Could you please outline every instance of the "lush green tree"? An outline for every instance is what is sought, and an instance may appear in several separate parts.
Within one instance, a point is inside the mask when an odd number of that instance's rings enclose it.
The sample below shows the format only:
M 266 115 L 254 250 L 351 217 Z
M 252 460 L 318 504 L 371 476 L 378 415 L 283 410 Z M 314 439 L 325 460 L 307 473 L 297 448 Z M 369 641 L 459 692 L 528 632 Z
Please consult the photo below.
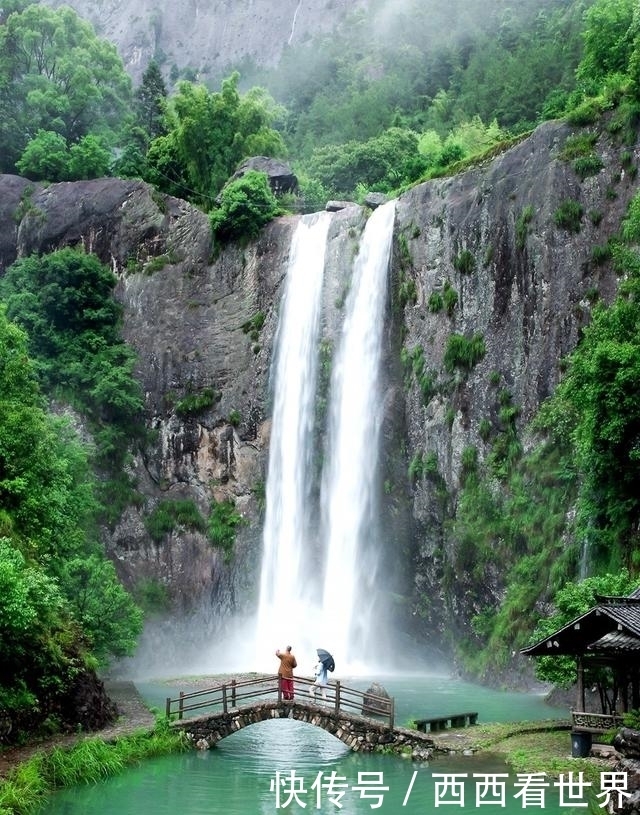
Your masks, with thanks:
M 158 64 L 152 59 L 143 75 L 141 85 L 135 90 L 135 109 L 136 123 L 147 135 L 149 140 L 166 134 L 165 120 L 167 89 Z
M 64 6 L 54 10 L 39 4 L 33 4 L 10 15 L 0 29 L 0 135 L 3 147 L 0 163 L 0 170 L 13 173 L 15 163 L 32 137 L 40 130 L 56 132 L 72 145 L 89 133 L 112 140 L 121 126 L 131 95 L 130 80 L 113 45 L 97 38 L 90 24 L 82 20 L 71 8 Z
M 28 356 L 28 341 L 24 331 L 8 320 L 3 307 L 0 311 L 0 598 L 0 649 L 11 656 L 7 667 L 16 683 L 23 676 L 16 660 L 27 670 L 37 659 L 39 683 L 49 674 L 53 682 L 57 670 L 65 670 L 67 650 L 61 645 L 65 640 L 73 651 L 92 652 L 102 660 L 132 651 L 141 624 L 140 613 L 118 581 L 112 564 L 106 561 L 96 541 L 95 519 L 98 506 L 94 494 L 95 479 L 90 472 L 87 454 L 67 421 L 46 414 L 34 366 Z M 30 631 L 11 644 L 9 640 L 26 626 Z M 12 685 L 12 678 L 3 677 L 0 685 Z M 33 690 L 35 685 L 24 673 L 26 685 Z M 12 582 L 12 592 L 1 587 Z M 100 617 L 99 606 L 108 617 Z
M 30 351 L 36 363 L 40 379 L 47 392 L 60 395 L 81 410 L 91 423 L 101 465 L 110 470 L 120 462 L 130 439 L 138 433 L 142 399 L 139 386 L 133 377 L 134 355 L 120 337 L 121 306 L 112 298 L 116 277 L 95 256 L 67 248 L 41 257 L 33 256 L 19 260 L 9 268 L 0 283 L 0 295 L 6 302 L 8 315 L 26 329 L 28 334 Z
M 322 147 L 315 150 L 309 162 L 309 172 L 326 188 L 332 190 L 334 194 L 350 194 L 359 183 L 381 191 L 390 191 L 405 181 L 413 166 L 412 162 L 418 157 L 418 136 L 414 132 L 400 128 L 389 128 L 380 135 L 365 142 L 350 142 L 346 144 Z
M 155 138 L 151 143 L 146 154 L 143 178 L 167 194 L 188 200 L 192 200 L 197 193 L 193 188 L 187 174 L 187 169 L 182 162 L 175 136 L 172 132 L 167 135 Z
M 68 173 L 69 156 L 67 143 L 63 136 L 53 131 L 38 130 L 36 134 L 27 144 L 21 157 L 16 163 L 16 167 L 19 173 L 32 180 L 46 180 L 54 182 L 66 180 Z
M 125 127 L 121 137 L 117 157 L 113 163 L 111 169 L 113 175 L 122 178 L 149 178 L 149 169 L 147 164 L 148 138 L 147 134 L 142 128 L 135 126 Z
M 99 137 L 89 134 L 84 136 L 76 143 L 71 145 L 69 149 L 69 160 L 67 180 L 82 180 L 108 176 L 111 163 L 111 154 Z
M 578 77 L 586 82 L 601 81 L 609 75 L 619 73 L 623 74 L 628 71 L 630 60 L 634 50 L 634 10 L 637 14 L 637 3 L 633 0 L 596 0 L 585 14 L 586 25 L 583 36 L 584 40 L 584 54 L 578 69 Z
M 213 232 L 222 241 L 253 238 L 258 234 L 259 230 L 279 213 L 279 205 L 270 187 L 266 174 L 250 170 L 240 178 L 230 182 L 224 188 L 220 196 L 220 204 L 210 215 Z
M 69 146 L 61 135 L 52 131 L 39 130 L 35 137 L 29 141 L 21 157 L 15 164 L 21 175 L 34 180 L 43 180 L 55 182 L 67 180 L 71 181 L 101 177 L 107 175 L 111 164 L 111 155 L 100 139 L 90 134 L 82 137 L 78 142 Z
M 111 658 L 132 655 L 142 628 L 142 613 L 119 581 L 113 564 L 97 553 L 66 559 L 59 565 L 60 581 L 75 619 L 80 623 L 89 648 L 101 664 L 107 664 Z
M 270 126 L 277 112 L 272 100 L 260 89 L 254 89 L 242 97 L 237 88 L 239 76 L 236 72 L 222 83 L 221 92 L 210 93 L 205 86 L 181 81 L 175 95 L 170 99 L 166 123 L 168 136 L 160 136 L 152 142 L 147 157 L 148 179 L 170 194 L 181 189 L 181 197 L 188 197 L 208 209 L 212 207 L 216 197 L 224 184 L 233 173 L 242 159 L 257 154 L 276 156 L 284 154 L 284 144 L 281 136 Z
M 15 724 L 32 724 L 46 715 L 51 698 L 64 691 L 77 673 L 82 663 L 78 658 L 82 648 L 81 632 L 70 619 L 66 602 L 55 579 L 45 574 L 41 567 L 28 563 L 24 555 L 4 538 L 0 538 L 0 708 L 18 720 Z
M 637 331 L 640 320 L 640 258 L 634 247 L 640 235 L 640 196 L 636 196 L 622 225 L 621 238 L 614 246 L 614 261 L 620 274 L 625 276 L 619 295 L 611 305 L 598 304 L 593 308 L 591 323 L 585 328 L 581 342 L 570 357 L 568 369 L 554 396 L 566 409 L 573 422 L 572 437 L 576 462 L 583 479 L 578 516 L 581 535 L 591 541 L 593 554 L 600 567 L 615 568 L 623 564 L 630 568 L 637 567 L 637 531 L 640 520 L 640 500 L 636 486 L 640 475 L 640 407 L 636 396 L 640 387 L 640 336 Z
M 85 453 L 64 421 L 50 417 L 44 412 L 34 364 L 29 360 L 27 339 L 23 331 L 7 320 L 4 309 L 0 309 L 0 509 L 4 514 L 3 534 L 12 534 L 18 540 L 35 548 L 39 557 L 47 558 L 75 551 L 83 546 L 87 530 L 97 506 L 93 494 L 93 481 L 89 472 Z

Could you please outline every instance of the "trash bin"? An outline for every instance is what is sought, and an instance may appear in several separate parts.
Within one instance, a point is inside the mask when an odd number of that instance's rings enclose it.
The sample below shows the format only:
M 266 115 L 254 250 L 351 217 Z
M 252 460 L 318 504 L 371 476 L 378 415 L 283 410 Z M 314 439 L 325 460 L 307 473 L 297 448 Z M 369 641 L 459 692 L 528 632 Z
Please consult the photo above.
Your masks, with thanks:
M 583 732 L 571 731 L 572 753 L 572 757 L 581 758 L 587 757 L 590 752 L 592 744 L 592 734 L 587 732 Z

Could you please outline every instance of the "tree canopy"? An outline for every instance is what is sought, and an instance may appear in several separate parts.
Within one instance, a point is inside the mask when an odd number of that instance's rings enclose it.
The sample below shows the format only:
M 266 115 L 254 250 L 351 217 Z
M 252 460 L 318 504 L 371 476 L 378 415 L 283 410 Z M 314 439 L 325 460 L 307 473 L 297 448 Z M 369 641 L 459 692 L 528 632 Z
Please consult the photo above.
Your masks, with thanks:
M 0 171 L 11 172 L 30 140 L 42 130 L 58 134 L 70 146 L 89 134 L 113 143 L 119 131 L 131 97 L 131 83 L 114 45 L 96 37 L 92 27 L 66 5 L 54 10 L 36 3 L 10 14 L 0 29 L 0 140 L 3 146 L 0 156 Z
M 161 135 L 151 142 L 147 159 L 148 169 L 146 177 L 165 191 L 191 198 L 206 209 L 210 209 L 223 186 L 236 169 L 241 160 L 252 155 L 283 156 L 285 149 L 282 137 L 271 125 L 276 115 L 276 107 L 263 89 L 255 88 L 243 96 L 238 91 L 239 74 L 235 73 L 223 81 L 220 92 L 211 92 L 203 85 L 186 82 L 181 82 L 175 95 L 169 99 L 165 121 L 166 135 Z

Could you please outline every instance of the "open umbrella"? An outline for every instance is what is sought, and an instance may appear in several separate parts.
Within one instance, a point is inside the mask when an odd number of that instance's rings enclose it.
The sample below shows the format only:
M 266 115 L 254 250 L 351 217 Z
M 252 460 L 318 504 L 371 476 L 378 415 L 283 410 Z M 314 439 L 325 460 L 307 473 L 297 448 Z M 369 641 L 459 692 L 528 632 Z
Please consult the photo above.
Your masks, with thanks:
M 320 661 L 329 671 L 333 671 L 335 667 L 335 663 L 333 657 L 326 649 L 317 648 L 317 654 Z

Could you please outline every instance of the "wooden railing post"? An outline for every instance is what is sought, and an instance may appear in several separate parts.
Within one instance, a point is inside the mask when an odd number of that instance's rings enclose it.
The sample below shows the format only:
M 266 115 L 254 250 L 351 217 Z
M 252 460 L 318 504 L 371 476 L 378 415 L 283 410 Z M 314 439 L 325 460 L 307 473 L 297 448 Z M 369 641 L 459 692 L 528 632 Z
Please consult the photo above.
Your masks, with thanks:
M 232 678 L 231 685 L 231 704 L 234 709 L 236 706 L 236 680 Z
M 336 680 L 335 705 L 335 715 L 338 716 L 340 711 L 340 706 L 341 702 L 340 695 L 340 688 L 341 690 L 340 680 Z
M 167 696 L 166 701 L 166 709 L 165 707 L 166 713 L 166 717 L 170 719 L 171 711 L 171 698 Z
M 226 713 L 228 712 L 227 701 L 227 687 L 226 685 L 222 685 L 222 690 L 223 708 L 223 712 Z
M 282 702 L 282 688 L 281 683 L 279 677 L 276 677 L 277 687 L 277 700 L 279 704 Z
M 391 696 L 390 702 L 390 706 L 389 725 L 390 729 L 394 729 L 395 707 L 395 698 Z
M 183 702 L 184 692 L 180 691 L 179 695 L 179 699 L 178 718 L 180 721 L 183 717 L 183 710 L 184 700 Z

